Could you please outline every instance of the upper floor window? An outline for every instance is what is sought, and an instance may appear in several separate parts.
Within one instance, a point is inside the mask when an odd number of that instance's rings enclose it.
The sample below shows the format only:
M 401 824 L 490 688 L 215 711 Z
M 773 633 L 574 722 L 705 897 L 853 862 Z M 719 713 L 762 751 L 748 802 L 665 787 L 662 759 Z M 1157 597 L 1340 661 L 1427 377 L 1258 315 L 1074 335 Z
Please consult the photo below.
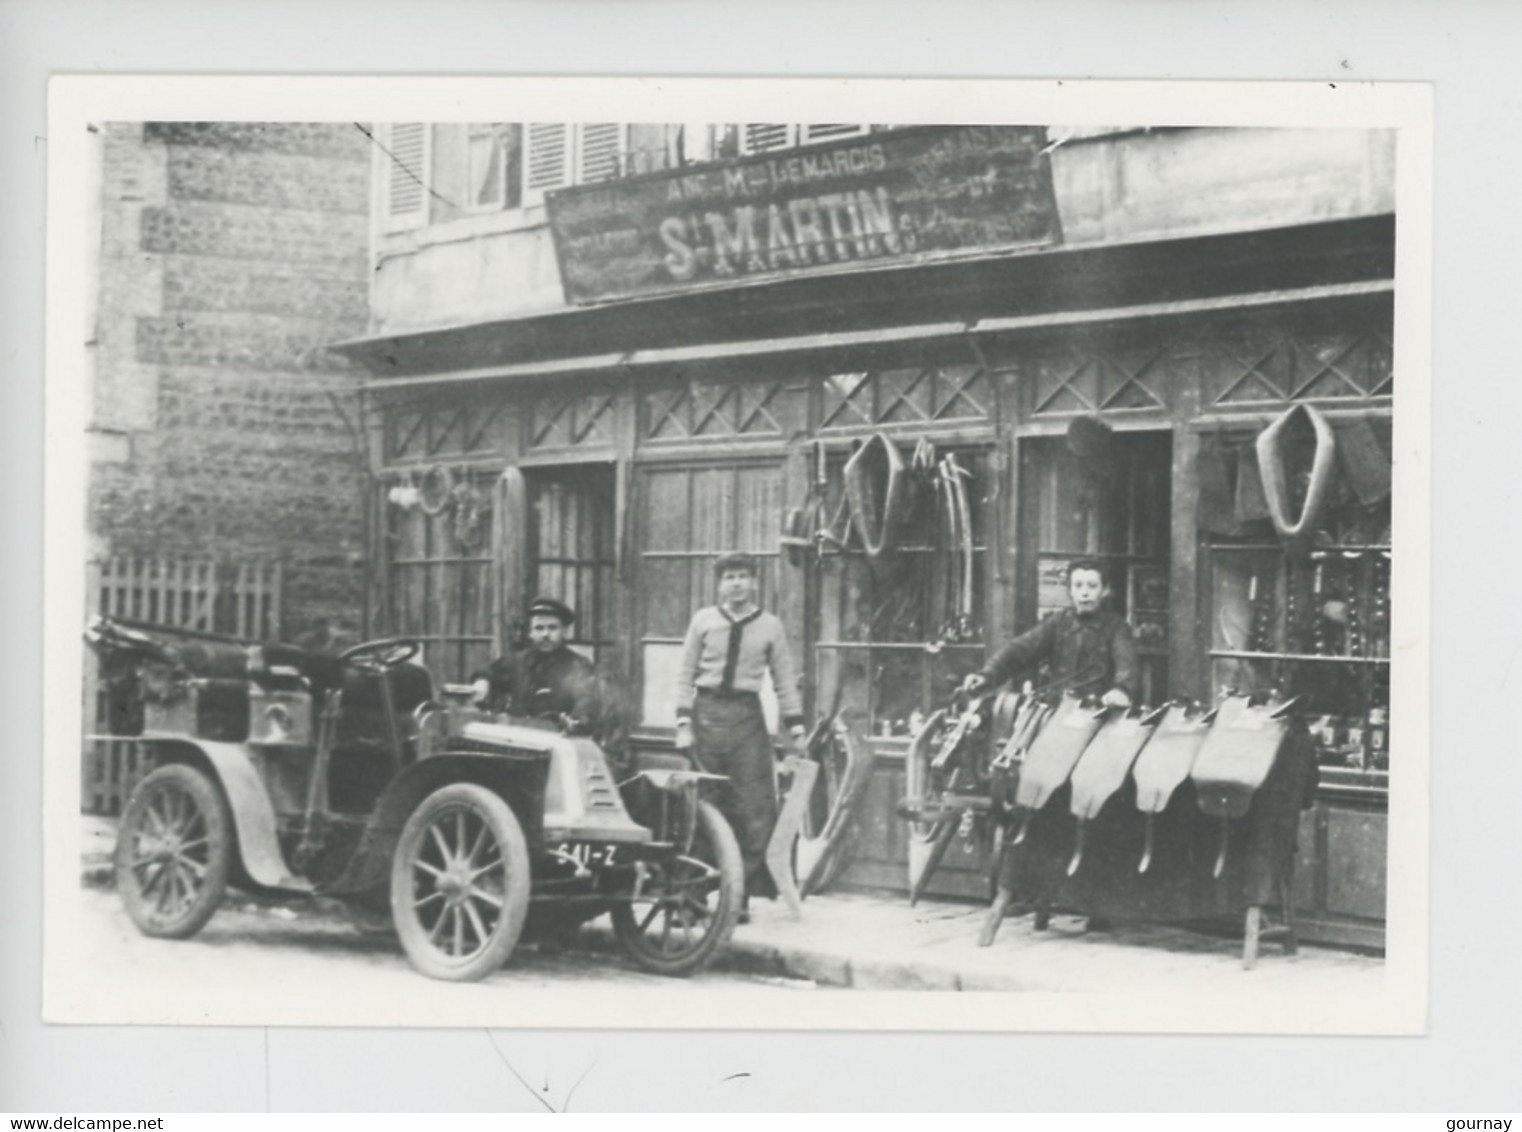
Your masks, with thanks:
M 466 126 L 465 152 L 467 200 L 466 209 L 472 212 L 495 211 L 519 206 L 522 199 L 522 136 L 521 125 L 508 123 L 471 123 Z
M 378 148 L 382 172 L 378 179 L 382 194 L 381 212 L 384 228 L 390 232 L 427 223 L 429 202 L 430 128 L 427 123 L 391 123 L 382 132 L 382 143 Z
M 701 123 L 462 123 L 454 124 L 390 123 L 377 134 L 379 210 L 384 231 L 393 232 L 472 215 L 541 204 L 550 190 L 863 135 L 877 127 L 855 124 L 719 124 Z
M 862 135 L 869 131 L 869 126 L 861 124 L 747 124 L 740 128 L 741 151 L 748 154 L 815 144 Z
M 542 201 L 545 191 L 568 185 L 594 183 L 622 175 L 629 150 L 630 126 L 617 123 L 531 123 L 526 126 L 526 157 L 523 170 L 523 204 L 533 204 Z

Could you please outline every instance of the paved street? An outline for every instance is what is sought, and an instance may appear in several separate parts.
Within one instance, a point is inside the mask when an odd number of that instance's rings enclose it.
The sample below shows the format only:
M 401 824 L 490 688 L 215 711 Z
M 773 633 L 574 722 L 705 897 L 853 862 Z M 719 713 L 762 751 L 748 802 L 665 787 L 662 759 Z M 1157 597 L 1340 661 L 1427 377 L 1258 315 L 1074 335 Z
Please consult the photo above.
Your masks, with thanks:
M 345 994 L 382 996 L 402 992 L 414 995 L 429 983 L 410 968 L 385 919 L 375 918 L 358 923 L 333 902 L 257 903 L 234 892 L 204 930 L 190 941 L 153 940 L 137 932 L 112 889 L 87 885 L 82 895 L 83 931 L 89 937 L 91 965 L 97 975 L 138 984 L 163 980 L 166 992 L 193 1000 L 197 986 L 225 985 L 230 977 L 250 984 L 342 987 Z M 617 978 L 620 986 L 668 986 L 672 980 L 640 971 L 611 950 L 579 949 L 571 953 L 543 951 L 524 944 L 501 970 L 475 986 L 489 993 L 514 993 L 527 988 L 549 989 Z M 740 973 L 704 973 L 683 981 L 684 985 L 722 984 L 728 987 L 813 987 L 807 980 Z

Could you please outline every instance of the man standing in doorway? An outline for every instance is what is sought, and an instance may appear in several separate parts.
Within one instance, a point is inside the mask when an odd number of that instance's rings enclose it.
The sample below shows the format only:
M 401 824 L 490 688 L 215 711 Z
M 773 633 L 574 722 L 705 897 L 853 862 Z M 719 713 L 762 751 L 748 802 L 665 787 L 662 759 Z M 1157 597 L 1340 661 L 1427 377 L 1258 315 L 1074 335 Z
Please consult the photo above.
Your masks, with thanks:
M 568 631 L 575 621 L 575 612 L 562 601 L 546 597 L 536 598 L 528 608 L 529 648 L 493 661 L 488 668 L 472 676 L 477 702 L 483 702 L 491 710 L 526 716 L 559 716 L 571 731 L 586 731 L 597 719 L 596 684 L 593 665 L 566 645 Z
M 1020 676 L 1032 678 L 1043 663 L 1048 671 L 1044 683 L 1081 693 L 1100 693 L 1104 704 L 1128 708 L 1138 693 L 1136 653 L 1130 626 L 1121 615 L 1103 607 L 1110 592 L 1103 564 L 1094 559 L 1079 559 L 1068 564 L 1067 579 L 1071 606 L 1010 641 L 981 672 L 969 674 L 962 686 L 970 694 Z
M 701 770 L 727 776 L 729 783 L 717 792 L 719 805 L 737 834 L 745 866 L 747 895 L 776 896 L 775 886 L 765 866 L 765 852 L 777 818 L 773 752 L 759 695 L 769 671 L 784 722 L 795 745 L 804 737 L 804 718 L 797 676 L 780 619 L 757 606 L 758 562 L 752 555 L 729 552 L 715 562 L 719 603 L 696 612 L 686 634 L 677 690 L 677 747 L 691 750 Z

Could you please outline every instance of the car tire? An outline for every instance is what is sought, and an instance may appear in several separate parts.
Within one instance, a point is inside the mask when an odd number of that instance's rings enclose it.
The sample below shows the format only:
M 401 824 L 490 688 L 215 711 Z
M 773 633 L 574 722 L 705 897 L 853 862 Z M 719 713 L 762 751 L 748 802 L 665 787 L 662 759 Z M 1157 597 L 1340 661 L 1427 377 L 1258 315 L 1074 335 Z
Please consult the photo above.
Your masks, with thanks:
M 132 793 L 120 824 L 115 855 L 116 887 L 132 920 L 145 936 L 185 940 L 203 928 L 223 900 L 232 856 L 232 826 L 225 799 L 217 785 L 203 770 L 182 763 L 161 766 L 145 776 Z
M 640 967 L 657 974 L 680 977 L 690 975 L 705 966 L 729 940 L 738 921 L 744 897 L 744 869 L 740 848 L 730 825 L 713 804 L 699 800 L 692 853 L 661 862 L 650 862 L 656 878 L 645 890 L 656 896 L 645 904 L 624 901 L 612 907 L 611 916 L 616 935 L 625 951 Z M 680 917 L 671 915 L 679 896 L 702 891 L 701 933 L 694 935 L 685 909 Z M 681 922 L 682 938 L 673 944 L 672 923 Z M 698 907 L 689 902 L 692 912 Z
M 473 783 L 456 783 L 427 795 L 405 823 L 393 857 L 390 888 L 393 923 L 412 967 L 429 977 L 452 981 L 474 981 L 485 977 L 504 964 L 519 940 L 527 914 L 531 882 L 529 856 L 521 826 L 505 800 L 487 788 Z

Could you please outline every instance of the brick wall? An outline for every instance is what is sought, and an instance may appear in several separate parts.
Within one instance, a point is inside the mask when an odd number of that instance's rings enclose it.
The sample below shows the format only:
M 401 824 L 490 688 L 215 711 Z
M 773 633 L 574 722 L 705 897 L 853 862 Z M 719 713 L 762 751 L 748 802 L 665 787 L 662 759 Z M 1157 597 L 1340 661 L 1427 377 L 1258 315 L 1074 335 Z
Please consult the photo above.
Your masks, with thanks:
M 362 464 L 330 393 L 352 418 L 357 371 L 324 347 L 366 329 L 369 141 L 351 124 L 151 123 L 107 125 L 102 134 L 103 203 L 92 415 L 91 535 L 98 553 L 281 559 L 286 563 L 285 637 L 292 638 L 326 626 L 343 635 L 358 636 L 363 596 Z

